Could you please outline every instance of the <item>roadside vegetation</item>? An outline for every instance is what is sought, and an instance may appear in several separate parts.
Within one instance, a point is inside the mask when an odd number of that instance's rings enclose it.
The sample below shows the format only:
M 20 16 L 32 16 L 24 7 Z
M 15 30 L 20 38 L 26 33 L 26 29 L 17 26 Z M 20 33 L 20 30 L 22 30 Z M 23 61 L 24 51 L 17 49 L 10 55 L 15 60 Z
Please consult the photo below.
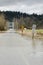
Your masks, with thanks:
M 22 33 L 24 35 L 28 36 L 32 36 L 32 25 L 35 24 L 36 26 L 36 35 L 37 33 L 36 37 L 43 37 L 43 15 L 31 14 L 31 15 L 24 13 L 18 12 L 6 11 L 0 11 L 0 31 L 4 31 L 7 30 L 8 25 L 9 23 L 7 22 L 14 22 L 14 29 L 15 29 L 21 34 Z
M 37 28 L 38 29 L 43 29 L 43 14 L 39 15 L 32 13 L 34 14 L 29 14 L 20 12 L 14 11 L 0 11 L 0 15 L 1 14 L 3 13 L 6 20 L 10 21 L 11 22 L 15 21 L 13 22 L 19 26 L 16 26 L 16 28 L 19 27 L 17 28 L 21 28 L 22 24 L 25 28 L 30 29 L 31 29 L 31 28 L 33 24 L 36 24 Z
M 6 29 L 6 25 L 7 27 L 6 21 L 4 15 L 5 14 L 0 14 L 0 32 L 7 30 Z
M 20 33 L 18 34 L 29 37 L 32 37 L 32 30 L 30 29 L 25 29 L 24 28 L 23 33 L 21 29 L 16 31 L 18 32 L 16 33 Z M 43 29 L 38 29 L 34 31 L 36 32 L 35 33 L 34 38 L 38 38 L 43 39 Z
M 36 30 L 38 36 L 39 34 L 42 38 L 43 36 L 43 29 L 38 29 L 40 30 Z

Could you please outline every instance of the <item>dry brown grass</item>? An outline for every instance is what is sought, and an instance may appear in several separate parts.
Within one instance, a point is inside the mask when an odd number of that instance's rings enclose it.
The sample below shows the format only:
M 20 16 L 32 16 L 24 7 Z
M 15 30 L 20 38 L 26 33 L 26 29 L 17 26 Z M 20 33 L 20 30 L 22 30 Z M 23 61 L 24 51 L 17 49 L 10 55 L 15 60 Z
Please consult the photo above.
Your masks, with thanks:
M 17 30 L 17 34 L 18 33 L 25 36 L 32 37 L 32 30 L 27 29 L 23 31 L 23 34 L 21 30 Z M 36 30 L 36 33 L 34 37 L 37 38 L 42 38 L 43 40 L 43 29 L 39 30 Z

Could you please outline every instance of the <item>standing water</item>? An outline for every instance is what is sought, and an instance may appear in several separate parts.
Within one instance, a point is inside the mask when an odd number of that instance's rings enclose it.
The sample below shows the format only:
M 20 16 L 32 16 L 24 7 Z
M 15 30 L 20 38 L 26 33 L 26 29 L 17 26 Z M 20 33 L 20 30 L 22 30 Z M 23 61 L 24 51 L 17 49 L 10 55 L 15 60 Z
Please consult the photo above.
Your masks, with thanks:
M 6 33 L 0 33 L 0 65 L 43 65 L 43 40 L 35 39 L 29 39 L 31 38 L 27 39 L 26 39 L 22 36 L 16 33 L 15 32 L 13 29 L 8 30 Z

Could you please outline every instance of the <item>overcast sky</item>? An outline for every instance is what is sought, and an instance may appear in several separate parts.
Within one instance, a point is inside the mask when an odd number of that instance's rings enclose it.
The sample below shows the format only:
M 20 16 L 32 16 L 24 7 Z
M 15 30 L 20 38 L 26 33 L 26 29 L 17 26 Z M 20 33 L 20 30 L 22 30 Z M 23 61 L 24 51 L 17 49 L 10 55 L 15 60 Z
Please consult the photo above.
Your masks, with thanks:
M 43 0 L 0 0 L 0 10 L 3 11 L 3 10 L 6 11 L 6 10 L 17 11 L 25 12 L 30 14 L 35 13 L 39 14 L 43 14 Z

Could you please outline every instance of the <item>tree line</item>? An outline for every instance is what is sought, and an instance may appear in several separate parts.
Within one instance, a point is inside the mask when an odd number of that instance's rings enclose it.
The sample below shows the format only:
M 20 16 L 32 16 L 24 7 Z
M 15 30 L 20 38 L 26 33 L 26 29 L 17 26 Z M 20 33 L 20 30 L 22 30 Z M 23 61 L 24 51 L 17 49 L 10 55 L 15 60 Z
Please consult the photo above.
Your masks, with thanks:
M 33 13 L 34 14 L 29 14 L 20 12 L 14 11 L 0 11 L 0 22 L 2 23 L 4 21 L 8 22 L 7 21 L 13 22 L 13 20 L 16 25 L 15 27 L 19 28 L 18 29 L 22 27 L 20 26 L 24 26 L 26 28 L 31 29 L 32 25 L 35 24 L 36 24 L 37 28 L 41 28 L 42 30 L 43 26 L 43 13 L 42 15 L 38 15 Z M 5 26 L 4 24 L 3 26 Z M 2 16 L 1 17 L 1 15 L 2 15 Z M 1 20 L 2 20 L 2 21 L 1 22 Z M 0 25 L 1 26 L 1 23 Z M 7 24 L 6 23 L 6 25 L 7 25 Z M 1 27 L 0 28 L 1 30 Z

